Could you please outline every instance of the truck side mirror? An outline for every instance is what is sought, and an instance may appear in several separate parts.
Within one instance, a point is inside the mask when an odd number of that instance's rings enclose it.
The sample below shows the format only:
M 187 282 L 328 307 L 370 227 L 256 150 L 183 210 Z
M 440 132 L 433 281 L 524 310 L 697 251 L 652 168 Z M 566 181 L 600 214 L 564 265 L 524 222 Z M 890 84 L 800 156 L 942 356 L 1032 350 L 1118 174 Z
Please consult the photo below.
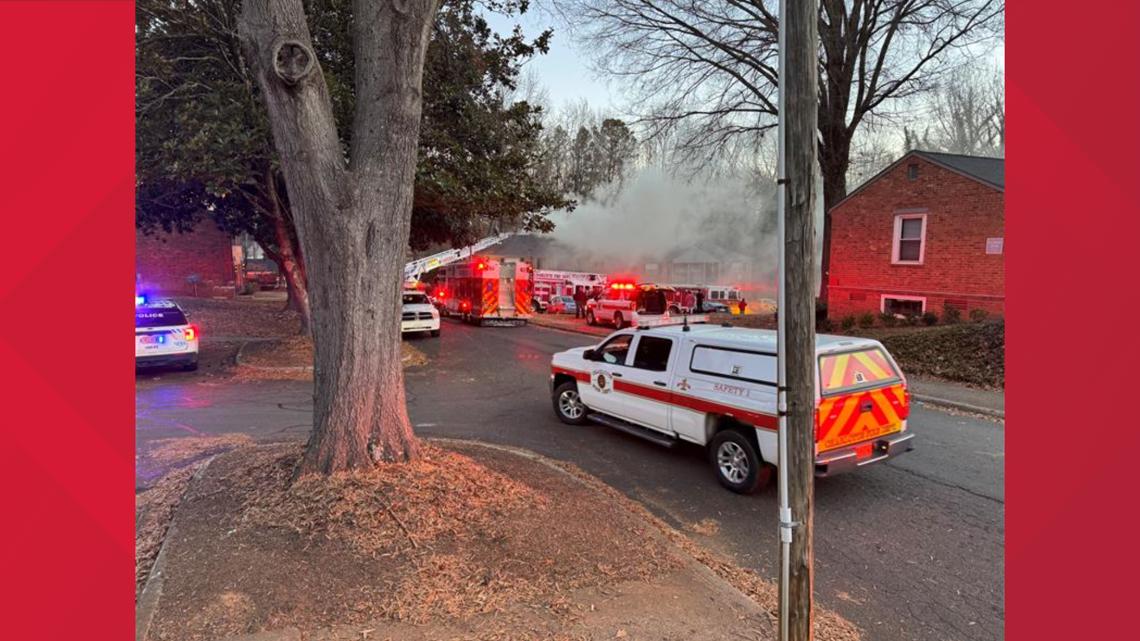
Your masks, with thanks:
M 584 360 L 593 361 L 598 360 L 596 350 L 591 348 L 584 351 L 583 356 Z

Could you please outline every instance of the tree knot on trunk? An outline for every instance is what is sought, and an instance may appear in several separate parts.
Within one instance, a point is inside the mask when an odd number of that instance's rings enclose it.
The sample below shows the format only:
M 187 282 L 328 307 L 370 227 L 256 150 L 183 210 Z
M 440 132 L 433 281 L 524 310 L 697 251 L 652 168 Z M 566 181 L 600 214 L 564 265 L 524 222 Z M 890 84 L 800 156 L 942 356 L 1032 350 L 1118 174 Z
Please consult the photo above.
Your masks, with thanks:
M 297 40 L 282 38 L 275 43 L 273 51 L 273 64 L 276 75 L 288 86 L 294 86 L 311 74 L 315 65 L 315 56 L 312 50 L 305 44 Z

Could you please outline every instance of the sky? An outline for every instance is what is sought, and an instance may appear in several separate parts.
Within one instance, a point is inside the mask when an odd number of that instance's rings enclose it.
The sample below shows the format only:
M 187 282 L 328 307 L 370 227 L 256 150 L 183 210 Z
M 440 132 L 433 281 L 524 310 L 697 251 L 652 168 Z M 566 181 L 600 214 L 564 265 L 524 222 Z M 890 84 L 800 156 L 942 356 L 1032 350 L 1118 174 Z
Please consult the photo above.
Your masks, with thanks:
M 556 109 L 585 98 L 592 108 L 611 113 L 620 113 L 622 101 L 620 92 L 604 80 L 597 77 L 590 69 L 588 56 L 577 48 L 569 33 L 558 25 L 555 19 L 532 7 L 525 15 L 508 17 L 493 13 L 486 13 L 489 25 L 501 34 L 508 34 L 516 24 L 521 25 L 527 38 L 533 38 L 547 28 L 555 28 L 549 54 L 536 56 L 523 67 L 527 73 L 533 73 L 550 96 L 550 106 Z

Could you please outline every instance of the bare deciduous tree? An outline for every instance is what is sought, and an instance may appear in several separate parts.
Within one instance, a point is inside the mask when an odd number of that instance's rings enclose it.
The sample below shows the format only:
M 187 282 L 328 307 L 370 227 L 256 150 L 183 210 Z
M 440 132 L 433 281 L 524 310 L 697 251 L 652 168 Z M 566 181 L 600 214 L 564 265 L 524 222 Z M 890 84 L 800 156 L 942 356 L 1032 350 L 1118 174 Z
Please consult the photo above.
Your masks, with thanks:
M 937 89 L 933 96 L 929 127 L 923 132 L 922 143 L 924 147 L 947 152 L 972 155 L 995 156 L 1004 155 L 1004 84 L 1001 74 L 987 69 L 966 68 L 953 75 Z
M 353 43 L 355 63 L 355 104 L 349 153 L 340 144 L 328 88 L 315 51 L 301 0 L 244 0 L 240 24 L 245 53 L 267 106 L 273 137 L 287 185 L 306 264 L 311 297 L 315 351 L 314 427 L 299 471 L 324 473 L 371 466 L 381 461 L 407 461 L 417 456 L 418 446 L 407 415 L 400 350 L 400 290 L 412 210 L 417 144 L 422 105 L 421 89 L 425 52 L 439 0 L 354 0 Z
M 680 130 L 678 142 L 691 160 L 715 157 L 741 137 L 760 137 L 776 125 L 778 74 L 778 0 L 551 0 L 571 24 L 583 25 L 578 32 L 589 42 L 600 70 L 618 79 L 633 95 L 635 105 L 647 105 L 640 115 L 650 136 Z M 889 110 L 891 104 L 932 88 L 938 76 L 956 62 L 958 54 L 1001 33 L 1005 0 L 820 0 L 819 32 L 820 48 L 818 127 L 820 132 L 819 161 L 824 183 L 824 204 L 828 209 L 846 194 L 852 139 L 867 116 Z M 828 232 L 825 222 L 825 269 Z

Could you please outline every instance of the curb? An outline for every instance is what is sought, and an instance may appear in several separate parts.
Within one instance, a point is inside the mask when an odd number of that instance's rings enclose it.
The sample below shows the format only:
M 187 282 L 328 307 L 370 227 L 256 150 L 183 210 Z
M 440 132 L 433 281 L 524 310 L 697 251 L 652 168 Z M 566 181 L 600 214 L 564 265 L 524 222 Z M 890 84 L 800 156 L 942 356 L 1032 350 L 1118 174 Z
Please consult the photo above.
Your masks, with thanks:
M 175 536 L 175 514 L 172 512 L 170 524 L 164 536 L 163 540 L 136 604 L 136 641 L 146 641 L 150 626 L 153 621 L 161 597 L 164 580 L 164 569 L 168 542 Z M 215 457 L 212 456 L 200 466 L 191 477 L 180 500 L 185 497 L 185 492 L 189 491 L 194 482 L 202 476 Z
M 983 415 L 991 418 L 995 418 L 1004 421 L 1005 416 L 1003 410 L 994 409 L 951 400 L 914 393 L 912 393 L 911 398 L 928 405 L 970 413 Z

